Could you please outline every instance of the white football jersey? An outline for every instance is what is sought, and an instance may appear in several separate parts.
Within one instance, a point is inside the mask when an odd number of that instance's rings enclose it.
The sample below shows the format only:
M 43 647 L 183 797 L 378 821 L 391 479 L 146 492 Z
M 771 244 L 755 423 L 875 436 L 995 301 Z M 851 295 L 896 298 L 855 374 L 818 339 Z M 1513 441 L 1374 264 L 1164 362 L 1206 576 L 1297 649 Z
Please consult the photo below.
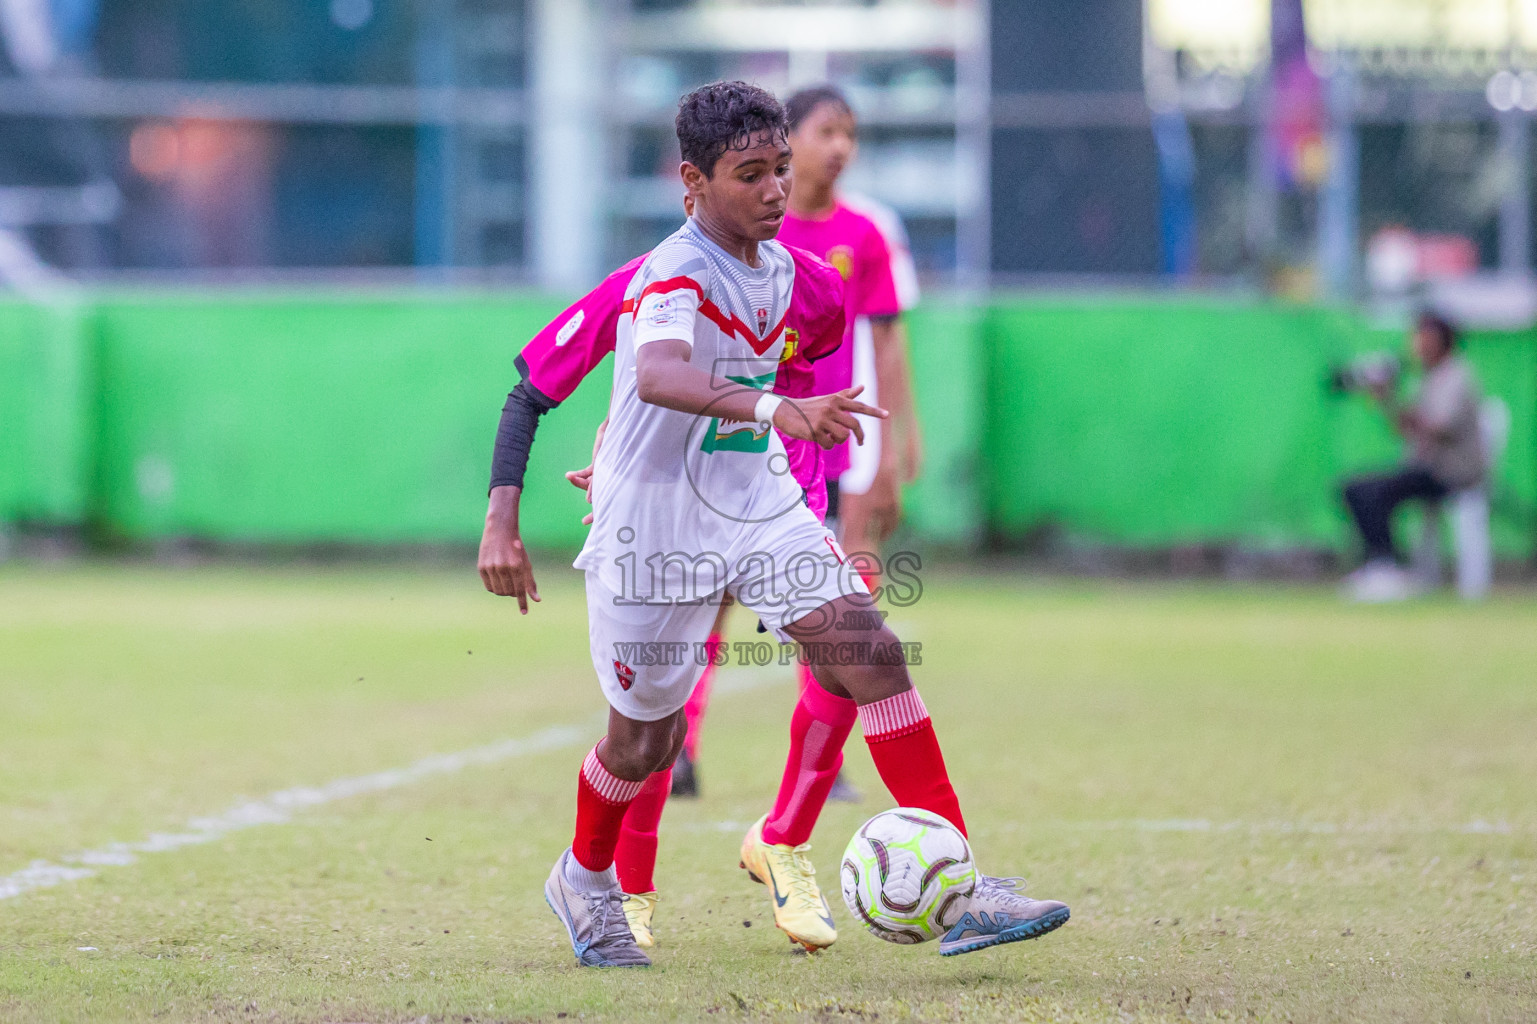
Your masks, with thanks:
M 762 390 L 771 390 L 784 345 L 784 322 L 793 288 L 794 260 L 783 246 L 773 241 L 759 243 L 760 267 L 749 267 L 717 246 L 691 220 L 650 253 L 628 287 L 618 328 L 609 421 L 593 474 L 594 523 L 575 566 L 593 574 L 616 597 L 656 601 L 715 597 L 730 579 L 760 526 L 788 513 L 803 501 L 802 491 L 791 476 L 783 444 L 772 427 L 674 411 L 641 401 L 637 393 L 636 352 L 650 341 L 681 339 L 691 344 L 689 362 L 700 370 Z

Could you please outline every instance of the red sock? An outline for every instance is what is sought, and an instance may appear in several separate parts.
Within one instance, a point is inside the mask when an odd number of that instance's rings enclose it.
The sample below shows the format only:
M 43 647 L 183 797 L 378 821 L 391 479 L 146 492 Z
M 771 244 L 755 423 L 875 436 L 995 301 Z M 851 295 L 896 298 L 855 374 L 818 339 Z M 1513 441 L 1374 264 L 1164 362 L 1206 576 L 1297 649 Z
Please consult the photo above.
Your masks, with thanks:
M 626 810 L 642 788 L 643 783 L 624 780 L 614 775 L 599 761 L 596 745 L 585 759 L 579 777 L 575 834 L 572 845 L 573 856 L 582 867 L 594 872 L 606 871 L 613 863 L 615 849 Z
M 630 804 L 623 819 L 614 860 L 620 887 L 625 893 L 647 893 L 655 890 L 653 874 L 657 855 L 659 822 L 670 792 L 672 769 L 668 767 L 651 775 L 642 786 L 638 795 Z
M 763 836 L 766 843 L 796 846 L 808 841 L 843 761 L 842 749 L 859 713 L 854 701 L 831 694 L 812 679 L 804 683 L 800 700 L 792 715 L 790 748 L 784 773 L 773 810 L 765 821 Z M 811 677 L 805 670 L 802 681 Z
M 920 808 L 941 815 L 966 834 L 958 800 L 951 784 L 930 718 L 915 688 L 883 700 L 860 706 L 859 716 L 866 741 L 879 774 L 899 806 Z
M 684 751 L 691 761 L 697 761 L 698 737 L 701 722 L 707 708 L 716 667 L 715 661 L 723 640 L 720 634 L 712 633 L 707 640 L 706 649 L 709 659 L 684 708 L 687 730 L 684 745 Z

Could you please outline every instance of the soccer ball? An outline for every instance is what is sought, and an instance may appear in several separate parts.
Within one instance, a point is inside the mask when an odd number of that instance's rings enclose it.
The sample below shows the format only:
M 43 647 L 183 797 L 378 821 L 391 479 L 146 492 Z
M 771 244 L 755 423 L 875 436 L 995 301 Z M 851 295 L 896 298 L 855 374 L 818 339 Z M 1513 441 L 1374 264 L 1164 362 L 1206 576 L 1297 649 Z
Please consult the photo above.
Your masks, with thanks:
M 969 845 L 964 835 L 940 815 L 916 808 L 897 808 L 877 814 L 860 827 L 847 846 L 840 871 L 842 894 L 847 907 L 876 937 L 899 944 L 914 944 L 930 940 L 946 932 L 965 913 L 977 878 Z

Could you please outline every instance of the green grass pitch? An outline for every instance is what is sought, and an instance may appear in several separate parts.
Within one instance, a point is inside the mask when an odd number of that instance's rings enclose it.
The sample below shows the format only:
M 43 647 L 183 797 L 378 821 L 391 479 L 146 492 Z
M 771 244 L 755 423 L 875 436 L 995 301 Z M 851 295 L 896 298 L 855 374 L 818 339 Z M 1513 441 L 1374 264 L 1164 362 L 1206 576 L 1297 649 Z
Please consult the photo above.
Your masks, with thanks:
M 924 644 L 916 677 L 938 726 L 984 871 L 1028 876 L 1032 892 L 1069 901 L 1073 921 L 1046 939 L 943 960 L 934 946 L 892 947 L 863 934 L 831 895 L 843 937 L 825 955 L 801 955 L 773 928 L 768 897 L 736 867 L 740 831 L 767 806 L 778 779 L 794 688 L 788 672 L 727 669 L 703 739 L 701 800 L 672 804 L 663 820 L 656 967 L 643 973 L 579 970 L 540 890 L 550 864 L 569 839 L 575 774 L 602 707 L 588 661 L 580 580 L 546 558 L 543 603 L 524 619 L 465 571 L 0 566 L 0 878 L 13 881 L 37 861 L 83 874 L 0 901 L 0 1021 L 283 1021 L 764 1020 L 1167 1021 L 1182 1020 L 1537 1020 L 1537 600 L 1509 593 L 1476 608 L 1444 601 L 1381 609 L 1348 608 L 1325 590 L 1064 583 L 932 573 L 920 603 L 892 614 L 900 636 Z M 82 864 L 70 856 L 206 827 L 195 822 L 278 791 L 410 766 L 422 759 L 531 735 L 544 743 L 479 763 L 449 762 L 199 843 Z M 819 878 L 834 891 L 842 843 L 864 817 L 889 804 L 856 733 L 847 763 L 867 802 L 829 808 L 815 838 Z

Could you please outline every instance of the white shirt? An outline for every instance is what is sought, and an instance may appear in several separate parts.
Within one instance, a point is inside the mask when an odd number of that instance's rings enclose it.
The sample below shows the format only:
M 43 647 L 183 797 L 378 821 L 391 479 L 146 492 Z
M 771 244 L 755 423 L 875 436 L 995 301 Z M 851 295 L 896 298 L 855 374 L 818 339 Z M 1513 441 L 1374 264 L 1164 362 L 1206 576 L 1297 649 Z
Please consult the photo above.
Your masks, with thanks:
M 636 352 L 651 341 L 682 339 L 691 345 L 689 363 L 702 371 L 771 391 L 784 343 L 784 321 L 793 288 L 794 260 L 777 241 L 758 244 L 759 267 L 746 266 L 709 240 L 691 220 L 651 252 L 629 285 L 617 335 L 609 423 L 593 470 L 594 523 L 575 567 L 597 575 L 604 588 L 616 596 L 654 600 L 705 599 L 719 594 L 746 551 L 755 525 L 771 521 L 802 501 L 802 492 L 789 473 L 782 442 L 772 428 L 680 412 L 643 402 L 637 394 Z

